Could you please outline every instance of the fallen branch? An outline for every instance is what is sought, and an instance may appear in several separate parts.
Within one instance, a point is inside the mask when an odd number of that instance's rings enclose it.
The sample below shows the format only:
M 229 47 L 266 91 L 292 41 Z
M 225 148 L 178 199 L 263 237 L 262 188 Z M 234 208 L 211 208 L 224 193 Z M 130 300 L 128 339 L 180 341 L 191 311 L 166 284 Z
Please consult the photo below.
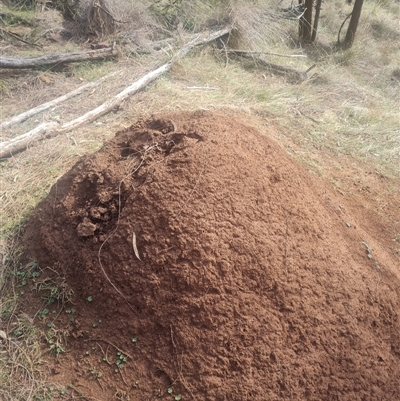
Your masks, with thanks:
M 120 70 L 109 74 L 93 82 L 88 83 L 68 93 L 50 101 L 42 104 L 38 106 L 16 116 L 0 124 L 0 129 L 4 129 L 9 127 L 17 123 L 22 122 L 35 115 L 59 104 L 60 103 L 78 95 L 87 90 L 95 87 L 105 80 L 120 73 L 122 71 Z
M 51 132 L 59 127 L 59 124 L 56 122 L 50 122 L 48 123 L 44 123 L 38 126 L 32 130 L 9 141 L 0 143 L 0 158 L 7 157 L 24 150 L 28 147 L 27 146 L 37 140 L 41 139 L 45 137 L 46 133 Z
M 292 68 L 272 63 L 266 61 L 258 57 L 255 57 L 253 53 L 245 51 L 236 50 L 232 52 L 236 55 L 244 58 L 251 59 L 256 62 L 268 68 L 281 73 L 288 74 L 294 76 L 299 80 L 303 80 L 307 78 L 307 73 L 312 69 L 316 67 L 316 65 L 314 65 L 308 69 L 304 72 L 296 70 Z
M 307 58 L 307 56 L 305 55 L 289 55 L 276 53 L 260 51 L 248 51 L 232 49 L 227 49 L 226 52 L 229 53 L 236 53 L 236 54 L 240 53 L 253 54 L 263 54 L 277 56 L 281 57 L 296 58 Z
M 205 35 L 199 35 L 188 43 L 175 54 L 170 61 L 155 70 L 150 72 L 129 86 L 109 100 L 96 108 L 77 118 L 60 126 L 57 122 L 45 123 L 26 133 L 8 141 L 0 143 L 0 158 L 8 157 L 24 150 L 31 144 L 45 137 L 51 137 L 71 130 L 93 121 L 112 110 L 116 108 L 126 99 L 145 87 L 161 75 L 170 70 L 174 63 L 186 55 L 193 47 L 208 43 L 230 32 L 231 28 L 227 28 Z
M 41 48 L 42 48 L 42 46 L 25 40 L 18 35 L 5 29 L 1 28 L 0 29 L 0 33 L 10 36 L 19 41 L 30 46 L 35 46 Z
M 54 54 L 36 57 L 22 58 L 0 57 L 0 68 L 17 69 L 34 68 L 59 64 L 76 62 L 88 60 L 94 60 L 115 57 L 117 53 L 113 46 L 109 48 L 97 50 L 91 50 L 83 52 L 78 52 L 58 54 Z

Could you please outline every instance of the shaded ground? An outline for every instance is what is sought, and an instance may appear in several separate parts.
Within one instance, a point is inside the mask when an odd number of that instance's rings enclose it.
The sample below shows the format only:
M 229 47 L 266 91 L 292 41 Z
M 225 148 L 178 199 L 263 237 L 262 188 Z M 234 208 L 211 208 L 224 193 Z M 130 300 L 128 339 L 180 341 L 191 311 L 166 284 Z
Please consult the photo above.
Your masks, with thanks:
M 232 115 L 197 112 L 168 114 L 139 122 L 119 134 L 99 152 L 80 161 L 54 185 L 48 198 L 40 204 L 28 225 L 24 241 L 28 254 L 37 259 L 41 267 L 50 266 L 45 275 L 63 285 L 64 296 L 52 319 L 45 313 L 42 317 L 44 325 L 52 323 L 60 340 L 57 360 L 49 359 L 48 372 L 53 380 L 72 394 L 82 393 L 88 399 L 171 399 L 182 394 L 182 400 L 395 400 L 400 391 L 399 287 L 398 260 L 386 237 L 380 238 L 382 220 L 363 217 L 374 214 L 355 206 L 354 198 L 333 192 L 308 174 L 277 145 Z M 38 287 L 47 278 L 43 275 L 37 281 Z

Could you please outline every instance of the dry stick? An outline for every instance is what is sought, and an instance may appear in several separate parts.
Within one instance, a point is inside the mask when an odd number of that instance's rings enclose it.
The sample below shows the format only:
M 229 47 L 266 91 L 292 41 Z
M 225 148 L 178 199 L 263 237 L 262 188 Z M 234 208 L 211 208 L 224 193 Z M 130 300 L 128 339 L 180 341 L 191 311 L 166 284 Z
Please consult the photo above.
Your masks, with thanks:
M 296 58 L 307 58 L 307 56 L 305 55 L 288 55 L 276 53 L 260 51 L 248 51 L 244 50 L 228 49 L 227 52 L 230 53 L 238 53 L 257 54 L 263 54 L 277 56 L 281 57 Z
M 87 90 L 95 87 L 99 85 L 105 80 L 122 72 L 124 70 L 118 70 L 107 75 L 93 82 L 88 83 L 79 87 L 72 91 L 48 102 L 44 103 L 14 117 L 0 124 L 0 129 L 8 128 L 14 124 L 22 122 L 29 118 L 54 106 L 58 105 L 58 104 L 78 95 Z
M 224 28 L 224 29 L 214 32 L 205 36 L 199 35 L 188 43 L 175 54 L 170 61 L 155 70 L 150 72 L 103 104 L 78 118 L 62 125 L 55 122 L 45 123 L 37 127 L 33 130 L 9 141 L 0 143 L 0 158 L 8 157 L 24 150 L 34 141 L 48 137 L 55 136 L 60 133 L 64 133 L 77 128 L 89 122 L 91 122 L 119 106 L 122 102 L 145 87 L 150 83 L 166 72 L 170 70 L 174 63 L 185 56 L 193 47 L 208 43 L 230 32 L 231 28 Z
M 185 89 L 196 90 L 219 90 L 219 88 L 215 87 L 210 87 L 206 86 L 206 87 L 193 86 L 191 87 L 187 86 L 186 88 L 185 86 Z
M 0 32 L 4 33 L 7 35 L 9 35 L 19 41 L 30 46 L 35 46 L 40 48 L 44 47 L 43 46 L 33 43 L 26 41 L 20 37 L 20 36 L 13 33 L 9 31 L 2 28 L 0 28 Z
M 92 338 L 84 340 L 84 341 L 89 342 L 103 342 L 113 347 L 117 350 L 119 351 L 133 360 L 133 357 L 128 353 L 123 350 L 119 347 L 107 340 L 101 339 L 99 338 L 91 339 Z
M 251 59 L 255 61 L 268 68 L 270 68 L 277 71 L 295 75 L 300 79 L 304 79 L 306 76 L 307 72 L 314 68 L 317 65 L 314 65 L 308 69 L 304 72 L 299 71 L 291 68 L 268 62 L 260 58 L 256 57 L 250 53 L 249 55 L 249 52 L 237 51 L 232 51 L 232 53 L 244 58 Z

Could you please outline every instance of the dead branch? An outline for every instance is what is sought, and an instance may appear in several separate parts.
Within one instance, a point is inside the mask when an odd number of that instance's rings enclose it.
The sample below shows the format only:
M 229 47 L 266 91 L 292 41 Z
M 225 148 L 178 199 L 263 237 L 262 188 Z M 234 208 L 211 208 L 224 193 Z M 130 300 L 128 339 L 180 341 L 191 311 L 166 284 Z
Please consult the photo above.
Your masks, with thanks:
M 307 78 L 307 73 L 317 65 L 314 65 L 308 69 L 304 72 L 296 70 L 292 68 L 272 63 L 266 61 L 260 58 L 255 56 L 254 54 L 250 52 L 237 50 L 238 51 L 232 51 L 234 54 L 240 57 L 250 59 L 261 65 L 279 73 L 286 74 L 293 76 L 298 80 L 303 80 Z
M 42 46 L 25 40 L 18 35 L 5 29 L 1 28 L 0 29 L 0 33 L 1 33 L 7 36 L 10 36 L 19 41 L 30 46 L 35 46 L 41 48 L 42 48 Z
M 75 119 L 60 126 L 57 122 L 45 123 L 22 135 L 5 142 L 0 142 L 0 158 L 8 157 L 24 150 L 31 144 L 47 137 L 52 137 L 79 127 L 82 125 L 95 120 L 101 116 L 118 107 L 125 100 L 145 87 L 150 83 L 166 72 L 170 70 L 174 63 L 178 61 L 185 56 L 193 47 L 208 43 L 230 32 L 231 28 L 227 28 L 208 34 L 200 34 L 184 46 L 174 55 L 170 61 L 155 70 L 152 71 L 133 83 L 115 96 L 95 109 Z
M 99 59 L 115 57 L 117 53 L 113 47 L 105 49 L 84 51 L 85 52 L 78 52 L 58 54 L 53 54 L 36 57 L 22 58 L 0 57 L 0 68 L 17 69 L 33 68 L 53 65 L 83 61 L 88 60 L 90 61 Z
M 250 51 L 231 49 L 227 49 L 227 53 L 234 53 L 239 54 L 237 53 L 256 54 L 263 54 L 277 56 L 281 57 L 296 58 L 307 58 L 307 56 L 305 55 L 289 55 L 276 53 L 260 51 Z
M 93 82 L 88 83 L 68 93 L 50 101 L 42 104 L 38 106 L 16 116 L 0 124 L 0 129 L 4 129 L 9 127 L 17 123 L 20 123 L 35 115 L 59 104 L 60 103 L 78 95 L 87 90 L 95 87 L 99 85 L 105 80 L 120 73 L 122 71 L 120 70 L 109 74 Z
M 27 148 L 28 144 L 30 144 L 37 140 L 41 139 L 45 137 L 46 133 L 51 132 L 58 128 L 59 124 L 56 122 L 51 122 L 49 123 L 44 123 L 38 126 L 34 129 L 9 141 L 5 142 L 0 142 L 0 158 L 7 157 L 24 150 Z

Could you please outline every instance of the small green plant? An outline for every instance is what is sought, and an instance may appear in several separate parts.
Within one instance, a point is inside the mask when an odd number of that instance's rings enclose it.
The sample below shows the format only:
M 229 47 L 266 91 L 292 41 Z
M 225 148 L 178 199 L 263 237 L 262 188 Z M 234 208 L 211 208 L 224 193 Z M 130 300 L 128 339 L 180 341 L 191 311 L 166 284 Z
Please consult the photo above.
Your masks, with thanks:
M 39 313 L 39 315 L 42 319 L 49 314 L 49 310 L 46 308 L 42 310 Z
M 62 338 L 64 334 L 64 338 L 68 333 L 63 333 L 57 330 L 56 330 L 53 325 L 48 332 L 46 334 L 46 339 L 49 346 L 49 350 L 53 352 L 57 358 L 62 354 L 66 352 L 62 345 Z
M 36 269 L 38 269 L 38 264 L 36 261 L 32 261 L 26 265 L 20 265 L 18 269 L 17 269 L 15 273 L 17 278 L 17 281 L 19 286 L 23 286 L 27 285 L 28 281 L 28 279 L 37 278 L 40 276 L 40 272 Z
M 73 292 L 66 283 L 65 278 L 59 283 L 57 283 L 53 280 L 49 278 L 42 279 L 42 281 L 35 283 L 35 289 L 42 294 L 42 298 L 46 301 L 46 305 L 50 305 L 56 302 L 63 304 L 70 301 L 73 296 Z
M 92 302 L 93 301 L 93 297 L 92 296 L 88 296 L 87 299 L 88 302 Z
M 122 352 L 118 351 L 117 354 L 117 359 L 115 363 L 117 367 L 117 369 L 115 371 L 117 372 L 122 369 L 124 365 L 127 361 L 128 357 L 123 354 Z
M 101 371 L 97 371 L 96 369 L 92 367 L 92 368 L 89 369 L 90 373 L 95 377 L 98 379 L 102 377 L 102 373 Z

